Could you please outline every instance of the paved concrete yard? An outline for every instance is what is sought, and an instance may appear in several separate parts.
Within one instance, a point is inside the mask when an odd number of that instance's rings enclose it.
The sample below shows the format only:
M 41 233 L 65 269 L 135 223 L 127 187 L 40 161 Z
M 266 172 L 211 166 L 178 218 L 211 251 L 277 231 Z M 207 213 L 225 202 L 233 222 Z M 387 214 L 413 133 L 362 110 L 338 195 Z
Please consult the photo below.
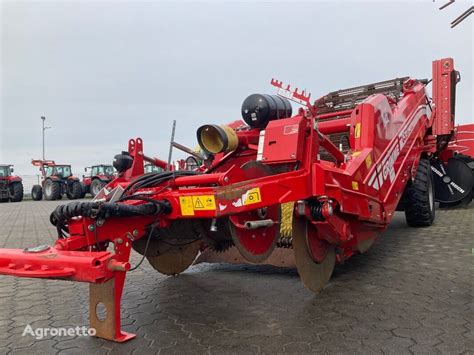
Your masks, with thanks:
M 136 339 L 122 345 L 94 338 L 48 338 L 38 341 L 30 336 L 21 336 L 26 324 L 36 327 L 71 327 L 88 325 L 88 284 L 59 281 L 23 279 L 0 276 L 0 353 L 18 354 L 31 353 L 94 354 L 165 353 L 359 353 L 364 354 L 443 353 L 448 354 L 474 353 L 474 310 L 473 305 L 474 257 L 471 252 L 474 245 L 474 206 L 468 209 L 438 210 L 436 224 L 431 228 L 413 229 L 406 226 L 403 214 L 397 214 L 391 227 L 367 254 L 354 257 L 344 265 L 338 266 L 328 287 L 317 297 L 305 289 L 299 280 L 296 271 L 256 266 L 198 265 L 177 277 L 165 277 L 155 272 L 145 261 L 142 268 L 128 275 L 123 303 L 123 321 L 125 330 L 138 333 Z M 49 212 L 60 202 L 41 202 L 0 204 L 0 246 L 12 248 L 54 243 L 55 231 L 48 221 Z M 140 259 L 134 253 L 133 265 Z

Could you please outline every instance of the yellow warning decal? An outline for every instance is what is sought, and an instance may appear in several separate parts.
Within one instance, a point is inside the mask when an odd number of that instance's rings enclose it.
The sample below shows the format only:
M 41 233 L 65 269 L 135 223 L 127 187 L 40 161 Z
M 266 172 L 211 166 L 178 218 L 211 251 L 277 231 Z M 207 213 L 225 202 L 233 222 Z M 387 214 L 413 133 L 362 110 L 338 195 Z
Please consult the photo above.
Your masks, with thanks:
M 260 190 L 258 187 L 247 191 L 247 193 L 243 195 L 243 205 L 248 205 L 258 203 L 262 201 L 261 198 Z
M 180 203 L 181 213 L 184 216 L 190 216 L 194 215 L 193 201 L 191 196 L 183 196 L 179 198 Z
M 355 133 L 354 131 L 355 138 L 359 138 L 360 137 L 361 123 L 357 123 L 355 127 Z
M 355 190 L 359 190 L 359 187 L 358 182 L 354 181 L 352 181 L 352 189 Z
M 367 169 L 368 167 L 369 169 L 372 164 L 371 154 L 368 154 L 365 160 L 366 165 Z
M 216 208 L 215 198 L 214 195 L 200 195 L 198 196 L 192 196 L 193 208 L 198 211 L 203 210 L 215 210 Z

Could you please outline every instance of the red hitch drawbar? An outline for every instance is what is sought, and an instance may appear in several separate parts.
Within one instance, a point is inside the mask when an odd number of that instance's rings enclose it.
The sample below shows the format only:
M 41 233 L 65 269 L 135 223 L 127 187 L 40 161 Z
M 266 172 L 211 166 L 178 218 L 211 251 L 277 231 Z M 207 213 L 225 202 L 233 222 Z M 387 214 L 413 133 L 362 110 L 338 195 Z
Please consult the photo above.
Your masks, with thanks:
M 0 253 L 0 274 L 34 278 L 47 278 L 86 282 L 90 283 L 90 326 L 96 330 L 96 336 L 110 340 L 122 342 L 132 339 L 135 335 L 121 331 L 120 304 L 125 278 L 125 272 L 131 269 L 128 260 L 132 241 L 123 241 L 117 238 L 115 246 L 115 254 L 105 251 L 94 252 L 84 251 L 72 251 L 62 250 L 57 247 L 43 246 L 23 249 L 2 249 Z M 97 316 L 97 308 L 98 304 L 103 304 L 108 312 L 104 321 Z

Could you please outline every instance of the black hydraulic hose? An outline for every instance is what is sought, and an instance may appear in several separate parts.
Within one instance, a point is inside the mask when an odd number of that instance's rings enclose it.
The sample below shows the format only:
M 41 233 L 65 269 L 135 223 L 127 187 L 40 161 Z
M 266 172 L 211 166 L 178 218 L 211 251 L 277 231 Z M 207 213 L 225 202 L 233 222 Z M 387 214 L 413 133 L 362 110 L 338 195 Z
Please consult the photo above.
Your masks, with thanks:
M 191 176 L 200 174 L 199 172 L 193 171 L 166 171 L 168 172 L 152 173 L 146 174 L 139 177 L 130 183 L 124 190 L 124 195 L 132 193 L 141 188 L 155 187 L 168 180 L 174 179 L 175 177 L 186 176 Z
M 136 195 L 132 196 L 126 196 L 119 199 L 120 202 L 128 200 L 139 200 L 148 202 L 154 204 L 158 204 L 160 208 L 159 214 L 169 214 L 171 211 L 171 207 L 170 203 L 166 200 L 155 200 L 151 198 L 144 196 L 139 196 Z
M 102 202 L 72 202 L 66 205 L 60 205 L 50 214 L 50 222 L 57 228 L 58 234 L 58 238 L 65 238 L 69 232 L 67 221 L 74 217 L 99 218 L 121 217 L 148 216 L 164 214 L 169 214 L 171 211 L 171 206 L 168 200 L 156 200 L 145 196 L 133 195 L 138 189 L 154 187 L 158 186 L 168 180 L 183 176 L 191 176 L 201 174 L 200 172 L 192 171 L 168 171 L 164 172 L 143 174 L 133 181 L 124 189 L 122 197 L 117 202 L 122 202 L 128 200 L 139 200 L 147 202 L 137 206 L 120 203 Z
M 141 200 L 147 202 L 136 206 L 119 203 L 101 202 L 72 202 L 66 205 L 60 205 L 50 214 L 50 222 L 57 228 L 59 238 L 65 237 L 65 233 L 69 233 L 67 221 L 74 217 L 100 218 L 121 217 L 127 217 L 166 214 L 171 213 L 171 206 L 169 202 L 165 200 L 156 200 L 143 196 L 132 196 L 139 188 L 148 188 L 157 186 L 168 180 L 182 176 L 193 176 L 201 173 L 193 171 L 169 171 L 157 173 L 149 173 L 140 176 L 130 183 L 124 190 L 123 195 L 118 202 L 129 200 Z
M 68 204 L 59 206 L 50 214 L 50 222 L 58 229 L 58 238 L 65 238 L 64 232 L 69 233 L 67 221 L 74 217 L 101 218 L 106 219 L 112 217 L 121 217 L 150 216 L 171 213 L 171 206 L 169 202 L 165 200 L 155 200 L 144 197 L 137 196 L 130 199 L 147 201 L 140 205 L 128 205 L 121 203 L 99 202 L 72 202 Z
M 136 206 L 116 203 L 102 202 L 74 202 L 64 205 L 58 206 L 53 212 L 51 218 L 59 220 L 82 216 L 82 217 L 97 218 L 122 217 L 129 217 L 147 215 L 154 215 L 160 213 L 163 205 L 167 205 L 169 203 L 162 201 L 156 201 L 156 203 L 147 203 Z

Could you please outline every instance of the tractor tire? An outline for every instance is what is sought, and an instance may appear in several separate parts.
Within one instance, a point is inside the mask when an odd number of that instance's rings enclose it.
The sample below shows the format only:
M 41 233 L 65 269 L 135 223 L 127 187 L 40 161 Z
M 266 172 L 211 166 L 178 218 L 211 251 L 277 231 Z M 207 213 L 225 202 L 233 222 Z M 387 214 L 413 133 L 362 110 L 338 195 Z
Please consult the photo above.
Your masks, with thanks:
M 91 184 L 90 189 L 90 194 L 93 196 L 91 197 L 95 197 L 106 184 L 106 183 L 102 181 L 99 179 L 94 179 Z
M 82 194 L 81 198 L 84 198 L 87 193 L 89 193 L 89 191 L 90 187 L 84 183 L 82 182 L 81 181 Z
M 83 196 L 83 192 L 81 184 L 79 181 L 74 181 L 67 187 L 68 191 L 67 192 L 67 198 L 71 200 L 78 199 L 79 199 Z
M 58 200 L 61 195 L 61 187 L 60 182 L 56 182 L 49 179 L 45 181 L 44 188 L 44 196 L 46 200 Z
M 405 190 L 405 213 L 407 224 L 413 227 L 426 227 L 432 225 L 435 218 L 434 184 L 429 160 L 425 158 L 420 159 L 420 160 L 414 181 L 410 181 Z
M 39 185 L 34 185 L 31 192 L 32 199 L 35 201 L 39 201 L 42 200 L 43 196 L 43 191 L 41 186 Z
M 4 203 L 9 201 L 9 198 L 0 198 L 0 203 Z
M 14 182 L 10 187 L 10 201 L 13 202 L 19 202 L 23 200 L 23 193 L 24 195 L 23 184 L 20 182 Z

